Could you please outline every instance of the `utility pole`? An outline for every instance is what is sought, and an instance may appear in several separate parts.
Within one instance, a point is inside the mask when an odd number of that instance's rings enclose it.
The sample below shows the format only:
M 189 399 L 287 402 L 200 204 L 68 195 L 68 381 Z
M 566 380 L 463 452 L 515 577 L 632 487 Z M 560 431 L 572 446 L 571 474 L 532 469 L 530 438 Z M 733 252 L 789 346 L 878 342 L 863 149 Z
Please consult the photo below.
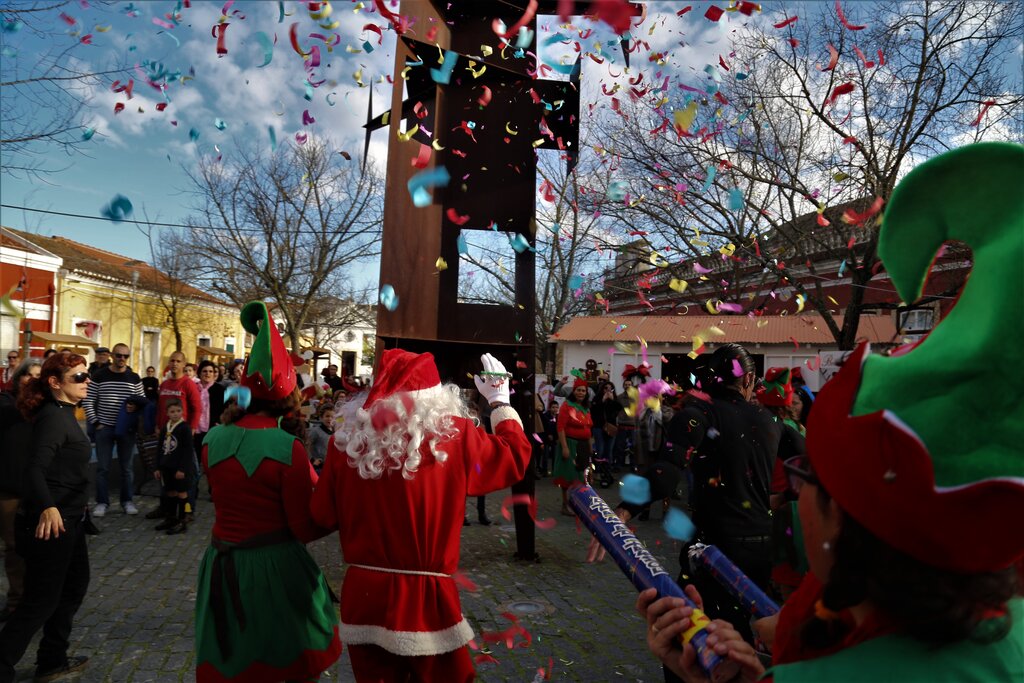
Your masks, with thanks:
M 131 345 L 133 360 L 139 359 L 141 351 L 141 344 L 137 344 L 134 335 L 136 312 L 136 300 L 137 286 L 139 278 L 139 274 L 137 270 L 133 268 L 132 273 L 132 303 L 131 312 L 130 335 L 129 340 Z M 140 364 L 135 366 L 140 368 Z

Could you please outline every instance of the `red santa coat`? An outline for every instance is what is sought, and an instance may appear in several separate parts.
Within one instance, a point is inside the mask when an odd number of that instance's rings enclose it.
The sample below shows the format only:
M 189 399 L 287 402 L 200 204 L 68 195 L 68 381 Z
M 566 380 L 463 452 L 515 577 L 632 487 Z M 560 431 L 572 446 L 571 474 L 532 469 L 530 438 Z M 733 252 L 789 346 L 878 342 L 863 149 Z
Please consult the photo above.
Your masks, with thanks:
M 531 446 L 512 408 L 499 408 L 492 413 L 493 435 L 464 418 L 454 418 L 458 433 L 437 447 L 449 454 L 445 463 L 435 461 L 426 440 L 420 447 L 423 461 L 411 480 L 403 478 L 400 471 L 386 472 L 380 479 L 362 479 L 333 439 L 311 503 L 313 518 L 321 527 L 338 528 L 343 555 L 349 566 L 341 591 L 341 641 L 350 644 L 374 644 L 401 656 L 439 655 L 462 647 L 473 638 L 473 631 L 462 614 L 457 586 L 451 576 L 457 571 L 466 495 L 482 495 L 507 487 L 523 478 L 531 456 Z

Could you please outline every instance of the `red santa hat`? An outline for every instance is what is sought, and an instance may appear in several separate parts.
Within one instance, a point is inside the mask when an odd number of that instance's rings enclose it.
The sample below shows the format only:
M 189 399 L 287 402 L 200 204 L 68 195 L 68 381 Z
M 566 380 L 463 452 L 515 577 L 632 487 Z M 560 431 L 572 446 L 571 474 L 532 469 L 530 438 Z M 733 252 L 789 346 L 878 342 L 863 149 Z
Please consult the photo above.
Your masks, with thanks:
M 382 354 L 374 379 L 374 383 L 364 404 L 364 408 L 368 409 L 376 402 L 390 397 L 401 392 L 408 392 L 413 399 L 434 393 L 441 385 L 433 355 L 429 353 L 416 354 L 400 349 L 387 349 Z
M 249 388 L 254 397 L 270 400 L 278 400 L 289 395 L 296 388 L 296 379 L 295 368 L 288 352 L 285 348 L 279 332 L 264 302 L 255 301 L 248 304 L 241 310 L 240 319 L 244 329 L 255 336 L 251 352 L 246 359 L 241 382 L 242 386 Z

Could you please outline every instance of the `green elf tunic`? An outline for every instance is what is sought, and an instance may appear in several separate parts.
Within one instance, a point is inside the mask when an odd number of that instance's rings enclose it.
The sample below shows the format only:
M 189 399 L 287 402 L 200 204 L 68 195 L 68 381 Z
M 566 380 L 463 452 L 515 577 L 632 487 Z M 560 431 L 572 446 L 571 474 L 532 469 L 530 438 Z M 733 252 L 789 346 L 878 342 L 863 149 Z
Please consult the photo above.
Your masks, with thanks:
M 563 455 L 560 443 L 556 449 L 553 467 L 553 480 L 555 485 L 566 488 L 577 482 L 582 482 L 584 478 L 584 471 L 576 468 L 577 452 L 578 448 L 589 449 L 589 441 L 592 437 L 592 419 L 589 410 L 570 400 L 566 400 L 562 405 L 559 411 L 557 421 L 557 431 L 565 434 L 569 453 L 567 459 Z
M 200 566 L 196 605 L 196 675 L 199 682 L 243 681 L 252 683 L 315 679 L 341 656 L 337 617 L 326 581 L 304 544 L 326 534 L 309 517 L 310 498 L 317 479 L 300 440 L 278 428 L 277 419 L 249 414 L 234 424 L 211 429 L 204 442 L 202 459 L 213 493 L 216 516 L 211 543 Z
M 832 681 L 849 683 L 986 683 L 1024 681 L 1024 600 L 1014 599 L 1009 604 L 1010 634 L 994 642 L 961 641 L 941 648 L 933 648 L 913 638 L 895 634 L 879 636 L 827 656 L 773 667 L 768 673 L 774 683 L 818 683 Z M 980 629 L 994 628 L 996 624 L 991 620 L 981 624 Z

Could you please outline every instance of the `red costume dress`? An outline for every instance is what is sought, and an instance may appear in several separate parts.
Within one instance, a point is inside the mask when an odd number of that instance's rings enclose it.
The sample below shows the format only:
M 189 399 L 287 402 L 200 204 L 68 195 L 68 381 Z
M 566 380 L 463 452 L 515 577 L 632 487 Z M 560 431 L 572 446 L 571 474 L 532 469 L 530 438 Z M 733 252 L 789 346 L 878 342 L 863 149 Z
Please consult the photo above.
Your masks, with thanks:
M 341 650 L 336 615 L 325 578 L 303 545 L 328 533 L 311 522 L 309 506 L 316 477 L 301 440 L 279 428 L 277 418 L 249 413 L 234 423 L 211 428 L 202 448 L 202 463 L 212 488 L 216 516 L 210 545 L 200 565 L 196 602 L 196 679 L 201 683 L 241 682 L 260 683 L 315 679 L 340 657 Z M 253 352 L 247 360 L 243 387 L 265 400 L 277 400 L 289 395 L 295 388 L 294 372 L 272 320 L 261 302 L 246 305 L 241 315 L 244 327 L 257 335 Z
M 589 410 L 568 399 L 561 405 L 557 420 L 557 432 L 565 434 L 569 453 L 567 458 L 563 456 L 561 445 L 557 446 L 554 458 L 553 471 L 553 483 L 558 486 L 566 488 L 577 482 L 582 482 L 584 478 L 583 471 L 576 467 L 578 449 L 589 450 L 589 441 L 592 437 L 592 418 Z
M 473 638 L 473 631 L 462 614 L 457 586 L 452 577 L 458 568 L 465 497 L 487 494 L 522 480 L 533 451 L 514 410 L 505 405 L 492 411 L 493 436 L 467 418 L 453 417 L 456 434 L 436 445 L 449 456 L 443 464 L 433 457 L 426 438 L 418 449 L 423 461 L 409 479 L 397 470 L 386 471 L 378 478 L 363 478 L 333 438 L 312 502 L 313 519 L 321 526 L 338 529 L 344 560 L 350 565 L 341 588 L 341 638 L 349 647 L 357 680 L 367 680 L 367 668 L 360 669 L 359 653 L 373 649 L 358 647 L 374 645 L 402 658 L 431 658 L 452 652 L 445 681 L 472 680 L 472 666 L 464 646 Z M 389 657 L 378 651 L 372 665 L 386 664 Z

